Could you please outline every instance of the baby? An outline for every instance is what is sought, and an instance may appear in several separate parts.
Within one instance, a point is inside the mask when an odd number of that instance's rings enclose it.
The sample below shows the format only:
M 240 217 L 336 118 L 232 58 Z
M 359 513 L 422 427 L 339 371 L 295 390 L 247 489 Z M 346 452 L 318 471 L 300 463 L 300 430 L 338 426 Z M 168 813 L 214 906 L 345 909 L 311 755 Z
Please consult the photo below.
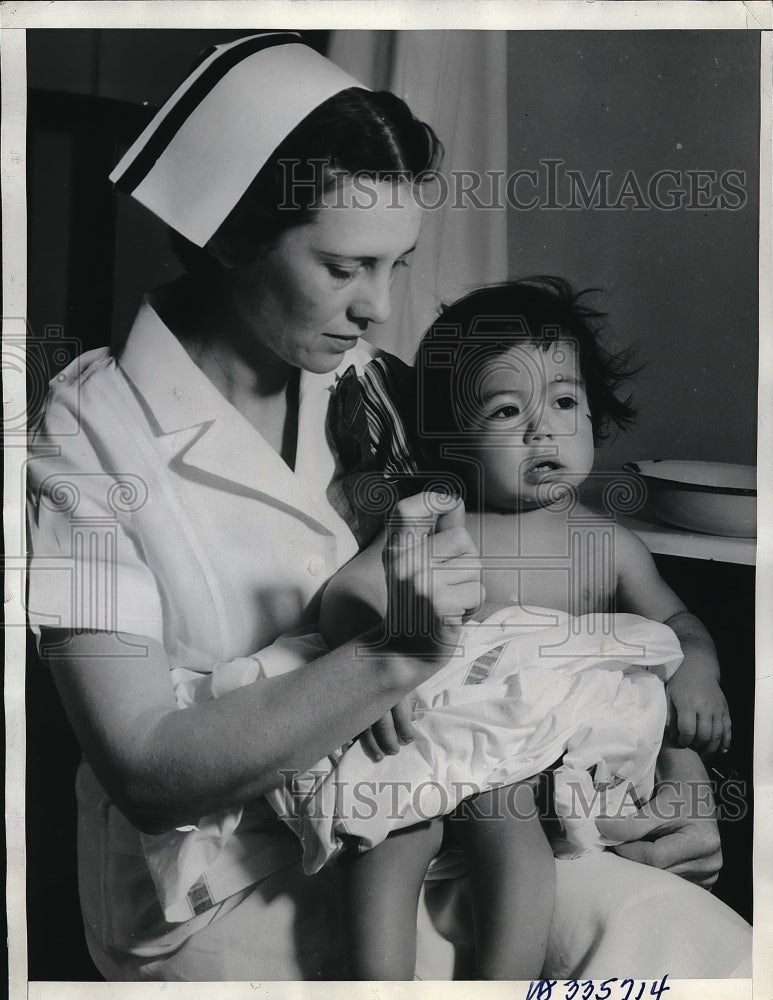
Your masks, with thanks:
M 429 865 L 440 849 L 442 830 L 432 815 L 450 814 L 471 882 L 478 978 L 529 979 L 541 972 L 553 906 L 554 852 L 566 857 L 604 846 L 593 817 L 636 805 L 652 793 L 655 761 L 666 723 L 679 744 L 709 753 L 729 746 L 730 725 L 714 648 L 705 629 L 660 578 L 649 552 L 632 532 L 579 503 L 577 491 L 592 469 L 595 447 L 610 421 L 622 427 L 633 418 L 633 408 L 617 394 L 628 374 L 624 355 L 610 355 L 600 343 L 600 317 L 559 278 L 537 278 L 481 289 L 448 308 L 422 341 L 417 364 L 417 415 L 405 415 L 420 426 L 413 445 L 423 472 L 454 478 L 466 496 L 466 527 L 480 548 L 487 603 L 462 630 L 457 656 L 417 691 L 410 736 L 396 708 L 394 728 L 408 745 L 384 757 L 371 730 L 327 766 L 314 770 L 276 795 L 275 804 L 304 840 L 306 868 L 311 872 L 340 854 L 345 869 L 353 976 L 365 979 L 413 978 L 416 902 Z M 384 618 L 383 534 L 332 579 L 322 601 L 321 632 L 333 647 Z M 532 777 L 555 763 L 555 805 L 564 833 L 549 846 L 534 806 Z M 425 494 L 427 519 L 459 517 L 462 506 L 436 492 Z

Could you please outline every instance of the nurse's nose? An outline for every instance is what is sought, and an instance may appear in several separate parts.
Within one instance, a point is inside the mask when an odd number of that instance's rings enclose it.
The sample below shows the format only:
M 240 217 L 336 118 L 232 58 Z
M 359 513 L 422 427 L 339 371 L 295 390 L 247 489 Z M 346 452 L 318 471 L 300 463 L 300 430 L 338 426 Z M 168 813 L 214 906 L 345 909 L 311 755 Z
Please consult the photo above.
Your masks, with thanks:
M 364 321 L 379 324 L 386 322 L 391 314 L 391 282 L 388 274 L 372 273 L 359 285 L 356 296 L 349 310 L 352 319 L 360 324 Z

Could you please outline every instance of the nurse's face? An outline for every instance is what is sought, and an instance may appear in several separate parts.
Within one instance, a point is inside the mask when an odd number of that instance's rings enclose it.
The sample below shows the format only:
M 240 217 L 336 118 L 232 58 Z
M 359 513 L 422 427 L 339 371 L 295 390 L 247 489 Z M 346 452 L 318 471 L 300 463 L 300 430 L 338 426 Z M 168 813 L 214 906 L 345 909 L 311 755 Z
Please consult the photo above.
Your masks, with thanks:
M 251 355 L 257 364 L 286 364 L 319 374 L 334 370 L 372 323 L 384 323 L 390 316 L 392 286 L 401 269 L 407 267 L 418 236 L 422 212 L 409 184 L 373 183 L 366 188 L 367 194 L 358 193 L 347 183 L 341 197 L 328 196 L 328 203 L 315 212 L 310 223 L 284 232 L 274 246 L 249 265 L 230 272 L 227 289 L 243 329 L 249 331 Z

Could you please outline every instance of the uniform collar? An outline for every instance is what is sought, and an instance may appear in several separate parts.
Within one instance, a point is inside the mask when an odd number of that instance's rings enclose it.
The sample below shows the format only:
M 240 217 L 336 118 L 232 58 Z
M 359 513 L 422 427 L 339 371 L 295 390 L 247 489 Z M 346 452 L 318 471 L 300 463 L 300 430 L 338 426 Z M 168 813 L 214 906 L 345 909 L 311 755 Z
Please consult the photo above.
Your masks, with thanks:
M 326 490 L 335 472 L 335 459 L 325 439 L 330 393 L 340 375 L 353 363 L 359 373 L 371 355 L 363 345 L 347 353 L 336 371 L 322 374 L 300 372 L 298 434 L 295 471 L 291 470 L 264 438 L 222 395 L 198 367 L 148 302 L 144 301 L 117 362 L 133 386 L 158 436 L 175 436 L 173 463 L 196 469 L 297 510 L 337 534 L 339 520 L 327 503 Z

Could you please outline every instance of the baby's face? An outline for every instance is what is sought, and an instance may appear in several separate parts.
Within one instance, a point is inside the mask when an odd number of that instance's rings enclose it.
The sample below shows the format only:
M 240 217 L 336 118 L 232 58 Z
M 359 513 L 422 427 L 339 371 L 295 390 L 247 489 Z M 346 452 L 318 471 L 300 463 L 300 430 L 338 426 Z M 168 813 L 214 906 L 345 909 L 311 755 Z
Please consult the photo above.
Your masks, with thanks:
M 483 364 L 476 380 L 474 413 L 470 427 L 475 443 L 475 456 L 483 464 L 483 506 L 507 510 L 522 510 L 549 506 L 565 495 L 570 486 L 579 486 L 591 470 L 594 457 L 593 429 L 575 345 L 566 341 L 558 341 L 544 350 L 529 344 L 515 346 Z

